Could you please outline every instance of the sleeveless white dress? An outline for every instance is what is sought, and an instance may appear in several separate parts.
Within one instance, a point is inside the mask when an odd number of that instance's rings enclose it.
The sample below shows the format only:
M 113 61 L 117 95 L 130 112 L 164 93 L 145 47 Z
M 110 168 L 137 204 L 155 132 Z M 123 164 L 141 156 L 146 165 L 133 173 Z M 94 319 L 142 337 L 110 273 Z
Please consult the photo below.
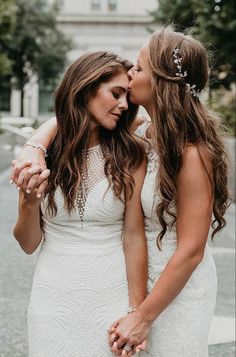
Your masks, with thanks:
M 77 196 L 77 209 L 69 215 L 64 206 L 64 200 L 60 188 L 56 190 L 55 198 L 58 210 L 56 216 L 52 217 L 45 208 L 46 202 L 42 205 L 45 232 L 43 241 L 36 265 L 28 313 L 29 357 L 114 357 L 108 346 L 108 330 L 112 323 L 128 312 L 128 293 L 127 278 L 122 243 L 124 204 L 116 198 L 104 174 L 104 161 L 100 146 L 99 145 L 86 151 L 89 166 Z
M 203 260 L 196 269 L 181 292 L 177 297 L 163 312 L 153 323 L 151 332 L 149 336 L 148 343 L 147 352 L 142 352 L 140 356 L 145 357 L 208 357 L 208 335 L 215 306 L 217 285 L 216 270 L 215 265 L 208 246 L 206 246 Z M 158 159 L 156 154 L 151 147 L 148 153 L 147 172 L 142 191 L 142 202 L 145 218 L 145 230 L 148 246 L 149 268 L 148 290 L 152 289 L 176 249 L 176 233 L 174 227 L 166 233 L 162 241 L 162 250 L 157 249 L 156 239 L 161 229 L 160 225 L 156 217 L 154 209 L 159 197 L 155 196 L 155 184 L 158 166 Z M 148 125 L 145 125 L 136 132 L 141 136 L 141 130 L 146 129 Z

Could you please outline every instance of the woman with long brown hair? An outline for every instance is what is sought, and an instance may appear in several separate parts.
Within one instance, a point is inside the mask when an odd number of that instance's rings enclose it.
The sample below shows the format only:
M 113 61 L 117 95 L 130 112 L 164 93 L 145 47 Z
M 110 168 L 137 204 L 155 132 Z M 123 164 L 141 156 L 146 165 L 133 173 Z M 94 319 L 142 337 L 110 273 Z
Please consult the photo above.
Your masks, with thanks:
M 14 229 L 14 234 L 22 249 L 29 255 L 41 244 L 34 276 L 28 315 L 29 356 L 57 357 L 62 356 L 78 356 L 85 357 L 98 356 L 109 357 L 113 355 L 110 350 L 107 341 L 107 330 L 114 320 L 137 307 L 146 296 L 147 259 L 143 217 L 140 198 L 140 193 L 145 174 L 145 160 L 143 146 L 133 134 L 130 128 L 137 111 L 138 106 L 128 103 L 128 79 L 127 72 L 132 64 L 112 53 L 100 51 L 83 55 L 70 66 L 55 93 L 55 107 L 57 122 L 57 132 L 48 151 L 48 169 L 41 174 L 41 180 L 49 178 L 45 196 L 22 187 L 20 194 L 18 219 Z M 46 148 L 28 141 L 27 147 L 42 151 L 46 156 Z
M 143 123 L 145 140 L 149 142 L 147 172 L 142 191 L 142 202 L 145 218 L 145 230 L 148 244 L 149 270 L 149 294 L 133 313 L 114 322 L 110 330 L 109 341 L 112 351 L 124 357 L 149 335 L 147 352 L 141 352 L 141 356 L 156 357 L 208 357 L 208 346 L 207 341 L 209 329 L 215 305 L 217 280 L 214 262 L 207 244 L 210 228 L 212 237 L 225 225 L 224 214 L 226 210 L 228 198 L 227 185 L 227 168 L 225 151 L 220 130 L 221 126 L 218 116 L 207 109 L 201 98 L 201 93 L 207 85 L 209 69 L 207 53 L 201 43 L 190 36 L 175 32 L 170 28 L 166 28 L 153 34 L 147 44 L 142 48 L 136 65 L 129 71 L 130 79 L 129 87 L 130 101 L 145 108 L 151 119 L 151 124 Z M 35 162 L 39 162 L 40 150 L 28 147 L 23 151 L 22 162 L 18 160 L 11 179 L 18 184 L 33 187 L 39 187 L 40 192 L 44 189 L 42 179 L 22 171 L 26 159 L 36 157 Z M 34 136 L 34 140 L 47 146 L 54 129 L 53 121 L 50 128 L 48 123 Z
M 212 226 L 211 238 L 225 225 L 224 215 L 228 202 L 226 157 L 220 127 L 219 117 L 207 109 L 200 98 L 201 93 L 207 85 L 209 69 L 207 53 L 202 44 L 192 37 L 174 31 L 170 28 L 153 33 L 148 43 L 141 49 L 136 65 L 129 71 L 130 77 L 129 89 L 131 102 L 144 106 L 151 118 L 151 124 L 147 130 L 146 135 L 151 144 L 148 156 L 148 168 L 142 191 L 142 201 L 145 217 L 145 231 L 148 243 L 149 269 L 149 294 L 134 313 L 115 322 L 110 330 L 110 344 L 114 352 L 125 354 L 119 349 L 125 342 L 129 346 L 135 345 L 150 335 L 147 352 L 142 352 L 141 356 L 156 357 L 208 357 L 208 334 L 215 305 L 217 283 L 215 265 L 207 244 L 210 226 Z

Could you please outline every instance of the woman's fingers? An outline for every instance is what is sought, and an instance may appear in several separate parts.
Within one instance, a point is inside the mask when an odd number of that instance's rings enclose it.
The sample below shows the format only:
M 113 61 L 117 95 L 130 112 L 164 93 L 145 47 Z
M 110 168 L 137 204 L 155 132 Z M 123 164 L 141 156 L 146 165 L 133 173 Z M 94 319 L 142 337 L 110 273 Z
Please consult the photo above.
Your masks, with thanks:
M 127 352 L 126 350 L 122 349 L 120 356 L 121 357 L 131 357 L 135 352 L 135 350 L 134 352 L 132 348 L 131 351 Z
M 115 341 L 112 346 L 111 349 L 111 350 L 115 355 L 120 356 L 122 352 L 122 350 L 118 347 L 118 343 Z
M 38 185 L 39 173 L 32 175 L 29 179 L 24 181 L 23 190 L 27 191 L 26 192 L 26 193 L 30 193 L 36 189 L 37 189 Z
M 119 356 L 123 357 L 127 357 L 127 352 L 126 351 L 122 349 L 121 355 Z
M 30 193 L 33 191 L 35 191 L 38 198 L 40 198 L 45 191 L 46 188 L 48 184 L 48 180 L 47 180 L 50 174 L 50 170 L 46 169 L 40 175 L 38 174 L 34 174 L 30 179 L 28 183 L 27 187 L 25 187 L 25 191 L 28 193 Z
M 46 169 L 40 173 L 40 169 L 38 173 L 32 175 L 28 181 L 28 183 L 26 187 L 25 188 L 26 191 L 31 191 L 39 188 L 42 183 L 42 182 L 46 180 L 50 174 L 50 170 Z
M 34 168 L 33 171 L 31 167 L 31 169 L 26 171 L 22 170 L 21 174 L 20 172 L 19 178 L 17 182 L 17 186 L 21 188 L 22 190 L 26 191 L 28 185 L 31 180 L 31 183 L 37 186 L 37 180 L 41 171 L 41 169 L 39 168 Z
M 117 321 L 113 323 L 108 331 L 109 334 L 114 332 L 116 328 L 119 324 L 119 321 Z
M 48 180 L 46 178 L 46 180 L 42 182 L 37 190 L 36 194 L 38 198 L 41 198 L 42 194 L 44 194 L 46 190 L 48 184 Z
M 39 174 L 42 172 L 42 168 L 38 165 L 34 165 L 36 166 L 29 168 L 31 169 L 23 169 L 20 173 L 16 185 L 22 189 L 22 190 L 26 190 L 26 188 L 28 185 L 31 178 L 35 175 L 34 180 L 32 181 L 36 182 L 36 176 L 38 179 Z
M 10 183 L 16 183 L 18 181 L 18 177 L 20 173 L 23 169 L 27 167 L 27 168 L 32 165 L 32 161 L 29 160 L 25 161 L 13 160 L 12 163 L 13 166 L 10 178 Z
M 39 175 L 37 183 L 38 185 L 38 189 L 43 182 L 46 183 L 48 182 L 46 181 L 48 178 L 50 174 L 50 170 L 48 169 L 45 170 Z M 44 182 L 45 181 L 47 182 Z
M 47 168 L 44 155 L 42 151 L 31 147 L 32 146 L 27 146 L 25 147 L 24 147 L 19 157 L 19 158 L 16 159 L 12 161 L 13 168 L 12 171 L 10 178 L 10 182 L 12 183 L 18 181 L 18 177 L 22 169 L 23 169 L 27 166 L 30 166 L 32 163 L 32 166 L 37 165 L 39 165 L 43 170 Z M 22 182 L 24 181 L 24 177 L 23 179 L 21 178 Z
M 125 340 L 122 336 L 119 336 L 118 340 L 117 341 L 118 347 L 122 348 L 121 347 L 126 343 L 130 343 L 129 342 Z
M 42 171 L 42 168 L 38 165 L 34 165 L 36 166 L 29 168 L 31 169 L 26 169 L 26 168 L 22 170 L 16 183 L 18 188 L 24 191 L 29 194 L 33 191 L 37 190 L 37 193 L 41 195 L 45 190 L 47 186 L 47 180 L 50 174 L 50 170 L 46 169 L 47 170 Z
M 134 350 L 135 348 L 135 352 L 138 352 L 142 350 L 145 350 L 147 346 L 147 341 L 145 340 L 140 344 L 139 344 L 136 346 L 135 346 Z
M 109 339 L 109 343 L 110 347 L 112 347 L 114 342 L 115 342 L 116 338 L 117 338 L 116 335 L 117 334 L 110 334 L 109 337 L 108 341 Z
M 22 169 L 19 174 L 17 179 L 15 179 L 15 184 L 17 185 L 18 189 L 22 189 L 23 191 L 24 187 L 24 181 L 29 169 L 30 168 L 26 167 Z

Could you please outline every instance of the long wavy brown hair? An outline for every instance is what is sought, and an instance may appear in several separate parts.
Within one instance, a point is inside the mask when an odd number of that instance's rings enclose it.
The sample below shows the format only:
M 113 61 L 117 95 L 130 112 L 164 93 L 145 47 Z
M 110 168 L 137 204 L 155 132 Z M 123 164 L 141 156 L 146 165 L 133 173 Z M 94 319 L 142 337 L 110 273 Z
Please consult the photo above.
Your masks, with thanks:
M 49 150 L 50 158 L 48 164 L 51 170 L 50 178 L 47 192 L 48 194 L 48 207 L 52 214 L 56 214 L 57 208 L 54 197 L 55 191 L 59 185 L 63 194 L 67 208 L 70 213 L 75 207 L 75 198 L 80 185 L 81 179 L 82 166 L 84 165 L 82 152 L 88 148 L 90 130 L 89 124 L 91 116 L 87 108 L 87 104 L 88 96 L 93 95 L 94 96 L 102 83 L 110 81 L 115 76 L 122 73 L 126 73 L 132 67 L 132 63 L 125 59 L 123 59 L 113 53 L 102 51 L 91 52 L 83 55 L 72 64 L 67 70 L 61 83 L 55 92 L 55 109 L 58 129 L 57 134 Z M 130 127 L 136 115 L 138 107 L 132 104 L 128 101 L 129 109 L 124 111 L 114 130 L 110 130 L 100 127 L 100 142 L 105 161 L 104 171 L 115 194 L 121 200 L 123 196 L 122 193 L 126 187 L 131 194 L 125 198 L 129 199 L 133 191 L 134 180 L 132 174 L 140 164 L 144 156 L 144 151 L 142 146 L 133 133 Z
M 208 176 L 211 181 L 213 198 L 213 204 L 212 237 L 226 225 L 224 216 L 228 203 L 227 177 L 228 175 L 227 158 L 223 142 L 221 118 L 217 114 L 210 111 L 205 107 L 199 97 L 189 93 L 187 82 L 190 86 L 196 85 L 195 89 L 198 93 L 204 89 L 208 82 L 209 66 L 207 52 L 200 42 L 188 35 L 176 32 L 172 28 L 168 27 L 152 34 L 148 47 L 150 65 L 152 72 L 152 89 L 155 100 L 153 116 L 153 142 L 159 156 L 159 169 L 156 186 L 161 198 L 156 210 L 162 229 L 158 237 L 157 243 L 159 247 L 161 241 L 167 230 L 168 226 L 166 215 L 172 216 L 171 224 L 175 223 L 176 217 L 173 208 L 176 203 L 176 179 L 181 166 L 183 153 L 188 144 L 196 145 L 203 164 L 206 168 L 202 154 L 202 149 L 207 150 L 212 161 L 212 180 L 208 172 Z M 179 48 L 179 55 L 182 59 L 182 73 L 187 70 L 187 76 L 182 78 L 175 75 L 178 71 L 173 55 L 175 48 Z

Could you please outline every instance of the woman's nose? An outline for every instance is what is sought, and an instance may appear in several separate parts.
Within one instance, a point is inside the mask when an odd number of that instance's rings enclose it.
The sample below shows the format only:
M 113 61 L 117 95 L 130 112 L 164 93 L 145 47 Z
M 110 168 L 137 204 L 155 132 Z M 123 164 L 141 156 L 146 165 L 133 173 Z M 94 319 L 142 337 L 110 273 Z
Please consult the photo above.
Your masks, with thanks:
M 119 108 L 122 110 L 127 110 L 128 108 L 128 104 L 126 96 L 122 98 L 119 104 Z

